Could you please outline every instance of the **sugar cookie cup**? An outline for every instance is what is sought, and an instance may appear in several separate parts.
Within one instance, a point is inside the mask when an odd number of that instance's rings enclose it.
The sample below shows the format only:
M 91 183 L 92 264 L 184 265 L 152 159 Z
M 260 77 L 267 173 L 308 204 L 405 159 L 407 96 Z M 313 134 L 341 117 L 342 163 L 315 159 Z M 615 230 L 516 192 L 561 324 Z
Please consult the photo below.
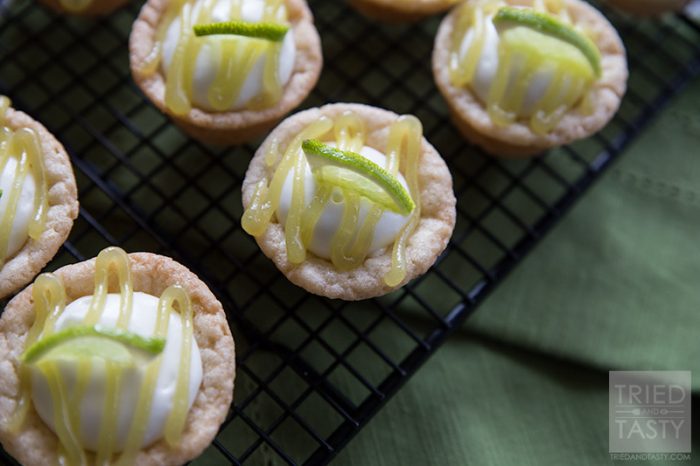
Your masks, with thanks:
M 628 73 L 624 46 L 615 29 L 600 12 L 585 2 L 578 0 L 557 0 L 546 2 L 539 0 L 478 0 L 465 3 L 455 9 L 444 19 L 437 34 L 433 56 L 433 72 L 438 87 L 447 102 L 455 125 L 467 139 L 495 156 L 522 158 L 587 137 L 603 128 L 616 113 L 626 89 Z M 549 34 L 544 34 L 526 26 L 506 27 L 501 30 L 494 26 L 493 19 L 505 7 L 525 7 L 537 14 L 543 14 L 561 23 L 572 25 L 586 43 L 593 47 L 588 51 L 599 56 L 598 68 L 591 65 L 591 60 L 573 45 Z M 545 50 L 553 50 L 562 57 L 545 63 L 557 71 L 547 77 L 547 68 L 523 68 L 532 74 L 521 76 L 511 68 L 504 68 L 500 59 L 508 48 L 504 47 L 504 32 L 525 35 L 536 34 L 549 48 L 539 47 L 535 41 L 521 41 L 521 45 L 526 46 L 542 60 L 550 60 Z M 494 88 L 500 81 L 501 75 L 505 84 L 494 93 Z M 518 96 L 509 102 L 508 95 Z M 572 70 L 581 70 L 579 76 Z M 508 66 L 517 62 L 511 59 Z M 481 49 L 473 44 L 483 44 Z
M 9 108 L 9 100 L 0 96 L 0 188 L 3 192 L 0 196 L 0 277 L 0 298 L 6 297 L 31 281 L 55 255 L 68 236 L 79 210 L 76 182 L 70 160 L 64 148 L 45 127 L 24 113 Z M 27 161 L 26 170 L 22 171 L 22 159 Z M 22 179 L 20 186 L 15 183 L 20 175 Z
M 425 17 L 441 13 L 447 10 L 458 3 L 459 0 L 349 0 L 351 5 L 365 16 L 383 21 L 392 22 L 407 22 L 419 20 Z
M 323 63 L 320 39 L 310 9 L 304 0 L 243 0 L 241 11 L 233 12 L 226 9 L 227 0 L 185 0 L 178 2 L 163 0 L 148 0 L 134 24 L 129 40 L 131 72 L 136 84 L 158 109 L 172 118 L 173 122 L 192 137 L 206 143 L 225 145 L 244 143 L 262 135 L 305 99 L 317 83 Z M 194 37 L 191 29 L 196 24 L 231 21 L 284 23 L 290 29 L 281 42 L 230 35 Z M 183 24 L 188 36 L 182 35 Z
M 170 258 L 146 253 L 127 254 L 116 248 L 108 248 L 95 259 L 64 267 L 51 274 L 42 275 L 8 304 L 0 320 L 0 382 L 3 388 L 0 398 L 0 440 L 5 450 L 26 466 L 58 465 L 59 455 L 70 464 L 73 453 L 85 464 L 96 464 L 98 455 L 115 465 L 180 465 L 198 456 L 214 438 L 226 416 L 232 399 L 235 365 L 234 343 L 221 304 L 197 276 Z M 115 334 L 120 328 L 135 332 L 129 338 L 160 338 L 159 353 L 151 346 L 126 353 L 135 355 L 132 361 L 124 360 L 122 340 L 80 339 L 67 340 L 41 353 L 31 351 L 60 334 L 85 328 L 92 315 L 95 302 L 97 324 L 90 328 Z M 81 416 L 57 417 L 51 405 L 61 399 L 70 413 L 80 412 Z M 119 422 L 108 417 L 110 383 L 119 403 L 113 414 Z M 165 430 L 164 437 L 156 435 L 144 446 L 139 443 L 149 436 L 154 425 Z M 135 447 L 125 451 L 116 446 L 131 436 L 135 435 Z M 148 347 L 155 354 L 144 362 L 139 359 L 145 352 Z M 59 424 L 73 435 L 56 434 Z M 100 445 L 93 451 L 83 446 L 90 442 Z M 157 381 L 149 393 L 148 378 Z M 67 398 L 60 393 L 68 392 L 80 395 Z M 131 299 L 131 309 L 123 306 Z M 108 346 L 95 347 L 95 341 Z M 80 352 L 87 345 L 93 349 Z M 73 390 L 67 386 L 73 380 Z M 195 392 L 191 389 L 199 381 Z
M 243 228 L 254 237 L 263 252 L 291 282 L 317 295 L 346 300 L 360 300 L 383 295 L 399 288 L 428 270 L 444 250 L 453 232 L 456 216 L 456 201 L 452 187 L 452 177 L 443 159 L 423 137 L 420 122 L 414 117 L 402 117 L 390 111 L 359 104 L 333 104 L 301 112 L 285 120 L 267 138 L 250 163 L 242 188 L 245 212 L 242 220 Z M 313 140 L 326 147 L 351 151 L 354 156 L 368 160 L 392 173 L 390 167 L 398 171 L 392 177 L 405 188 L 415 208 L 398 213 L 384 208 L 355 191 L 357 184 L 338 185 L 320 178 L 323 168 L 312 172 L 309 155 L 301 149 L 303 140 Z
M 689 0 L 606 0 L 609 4 L 619 9 L 632 14 L 640 16 L 658 16 L 668 12 L 677 12 L 682 10 L 689 2 Z
M 91 17 L 108 15 L 127 4 L 129 0 L 38 0 L 45 6 L 57 13 L 70 15 Z

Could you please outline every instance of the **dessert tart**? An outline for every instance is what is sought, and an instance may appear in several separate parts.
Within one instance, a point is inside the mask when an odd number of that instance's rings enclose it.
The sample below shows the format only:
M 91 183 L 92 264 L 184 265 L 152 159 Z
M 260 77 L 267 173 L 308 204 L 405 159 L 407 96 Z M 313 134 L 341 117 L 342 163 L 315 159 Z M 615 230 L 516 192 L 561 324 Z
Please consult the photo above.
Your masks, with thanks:
M 667 12 L 680 11 L 689 3 L 689 0 L 608 0 L 609 3 L 619 9 L 640 16 L 656 16 Z
M 69 234 L 79 209 L 75 179 L 69 158 L 63 146 L 40 124 L 25 114 L 10 108 L 10 100 L 0 95 L 0 298 L 6 297 L 31 281 L 54 256 Z
M 429 269 L 444 250 L 453 231 L 456 217 L 455 199 L 450 172 L 437 151 L 423 138 L 421 122 L 412 116 L 399 116 L 389 111 L 358 104 L 333 104 L 299 113 L 287 119 L 270 134 L 251 161 L 242 187 L 245 212 L 241 221 L 244 230 L 254 236 L 261 249 L 292 282 L 314 294 L 347 300 L 361 300 L 385 294 L 400 287 Z
M 64 267 L 52 274 L 44 274 L 11 301 L 0 318 L 0 440 L 4 448 L 25 466 L 56 464 L 71 466 L 110 464 L 117 466 L 146 465 L 180 465 L 199 455 L 213 439 L 226 416 L 232 399 L 235 364 L 234 343 L 221 305 L 205 285 L 185 267 L 166 257 L 142 253 L 128 255 L 121 249 L 112 247 L 101 252 L 96 259 Z
M 465 3 L 455 9 L 445 18 L 438 31 L 433 57 L 433 71 L 438 87 L 446 100 L 455 123 L 465 137 L 495 156 L 524 157 L 589 136 L 604 127 L 617 111 L 626 88 L 628 73 L 624 46 L 614 28 L 599 11 L 582 0 L 478 0 Z
M 80 16 L 100 16 L 109 14 L 125 5 L 129 0 L 40 0 L 41 3 L 57 13 L 64 14 L 68 14 Z
M 390 22 L 415 21 L 431 15 L 437 14 L 445 11 L 457 4 L 460 0 L 350 0 L 350 4 L 364 15 L 368 17 Z
M 225 145 L 246 142 L 264 133 L 305 99 L 317 82 L 322 66 L 320 38 L 313 24 L 313 18 L 305 0 L 148 0 L 135 23 L 130 38 L 130 63 L 133 77 L 146 96 L 188 134 L 206 143 Z

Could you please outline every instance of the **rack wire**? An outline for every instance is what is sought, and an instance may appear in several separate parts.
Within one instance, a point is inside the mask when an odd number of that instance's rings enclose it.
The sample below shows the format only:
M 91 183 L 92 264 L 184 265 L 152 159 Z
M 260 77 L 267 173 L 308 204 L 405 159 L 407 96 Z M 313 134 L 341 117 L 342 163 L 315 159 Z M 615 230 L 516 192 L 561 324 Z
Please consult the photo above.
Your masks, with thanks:
M 453 175 L 458 204 L 458 223 L 447 250 L 430 272 L 390 295 L 360 303 L 335 302 L 307 294 L 284 279 L 240 227 L 242 178 L 257 144 L 227 149 L 208 147 L 184 136 L 140 94 L 129 75 L 127 37 L 141 3 L 135 3 L 103 20 L 84 20 L 57 15 L 32 2 L 0 0 L 0 93 L 8 95 L 16 106 L 45 124 L 65 145 L 75 166 L 82 209 L 69 240 L 47 270 L 92 257 L 107 245 L 119 245 L 130 251 L 153 251 L 171 256 L 187 265 L 208 283 L 224 305 L 237 342 L 237 375 L 234 405 L 212 446 L 191 464 L 327 464 L 463 322 L 514 266 L 532 249 L 645 126 L 686 83 L 700 74 L 700 28 L 684 16 L 669 16 L 660 21 L 636 20 L 605 10 L 622 35 L 628 48 L 631 74 L 630 88 L 618 114 L 606 129 L 592 137 L 528 161 L 499 161 L 463 141 L 449 122 L 447 110 L 432 81 L 430 56 L 439 17 L 413 25 L 389 26 L 367 21 L 340 1 L 310 0 L 322 38 L 326 63 L 321 80 L 304 108 L 337 101 L 362 102 L 416 115 L 423 121 L 426 136 L 445 157 Z M 2 450 L 0 457 L 5 464 L 17 464 Z

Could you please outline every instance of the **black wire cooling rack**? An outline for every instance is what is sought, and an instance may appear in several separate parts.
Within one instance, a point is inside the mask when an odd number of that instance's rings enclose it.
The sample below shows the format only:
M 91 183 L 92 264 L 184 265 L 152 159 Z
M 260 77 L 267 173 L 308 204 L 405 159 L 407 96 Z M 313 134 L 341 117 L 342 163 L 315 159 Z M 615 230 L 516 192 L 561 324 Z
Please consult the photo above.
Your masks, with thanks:
M 119 245 L 130 251 L 153 251 L 175 257 L 207 281 L 224 305 L 237 342 L 238 365 L 234 406 L 213 445 L 194 464 L 323 464 L 329 462 L 483 300 L 641 130 L 686 83 L 700 74 L 700 28 L 683 16 L 669 16 L 660 21 L 637 21 L 606 11 L 628 46 L 631 74 L 630 87 L 618 116 L 598 135 L 529 161 L 501 161 L 489 158 L 460 138 L 449 122 L 447 110 L 431 79 L 430 56 L 438 18 L 408 26 L 385 26 L 363 19 L 339 0 L 310 1 L 322 38 L 326 63 L 320 83 L 304 107 L 338 101 L 363 102 L 420 117 L 427 137 L 449 162 L 458 199 L 458 223 L 448 248 L 431 272 L 386 297 L 359 303 L 335 302 L 307 294 L 284 279 L 240 227 L 242 179 L 256 144 L 225 150 L 208 147 L 186 137 L 144 99 L 129 76 L 127 37 L 141 2 L 98 21 L 59 17 L 33 2 L 0 0 L 0 93 L 8 95 L 17 107 L 44 123 L 69 150 L 80 188 L 81 212 L 70 238 L 50 268 L 92 257 L 107 245 Z M 2 463 L 15 464 L 9 456 L 2 452 Z

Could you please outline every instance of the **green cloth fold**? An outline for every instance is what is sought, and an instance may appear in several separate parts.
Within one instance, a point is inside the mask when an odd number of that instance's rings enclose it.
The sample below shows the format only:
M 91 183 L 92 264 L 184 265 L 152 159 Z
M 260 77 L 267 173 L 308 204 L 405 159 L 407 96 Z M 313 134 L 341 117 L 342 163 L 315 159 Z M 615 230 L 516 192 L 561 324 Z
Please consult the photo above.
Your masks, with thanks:
M 687 462 L 642 461 L 612 461 L 608 453 L 608 370 L 689 370 L 694 373 L 693 390 L 700 390 L 700 193 L 700 81 L 695 81 L 637 141 L 481 306 L 465 328 L 452 338 L 340 455 L 336 464 L 363 465 L 427 464 L 516 465 L 691 464 Z M 696 452 L 700 439 L 695 435 Z
M 333 464 L 354 466 L 433 465 L 517 466 L 573 465 L 600 466 L 605 464 L 652 466 L 668 464 L 682 465 L 697 464 L 684 461 L 612 461 L 608 452 L 608 372 L 534 353 L 464 330 L 452 338 L 439 352 L 347 447 Z M 695 435 L 694 451 L 700 447 Z
M 691 89 L 680 95 L 669 110 L 629 148 L 627 152 L 536 249 L 492 295 L 469 323 L 470 327 L 482 333 L 546 353 L 551 353 L 606 370 L 690 370 L 700 375 L 700 253 L 700 115 L 696 112 L 700 94 L 700 81 L 696 81 Z M 700 376 L 693 380 L 694 391 L 700 389 Z

